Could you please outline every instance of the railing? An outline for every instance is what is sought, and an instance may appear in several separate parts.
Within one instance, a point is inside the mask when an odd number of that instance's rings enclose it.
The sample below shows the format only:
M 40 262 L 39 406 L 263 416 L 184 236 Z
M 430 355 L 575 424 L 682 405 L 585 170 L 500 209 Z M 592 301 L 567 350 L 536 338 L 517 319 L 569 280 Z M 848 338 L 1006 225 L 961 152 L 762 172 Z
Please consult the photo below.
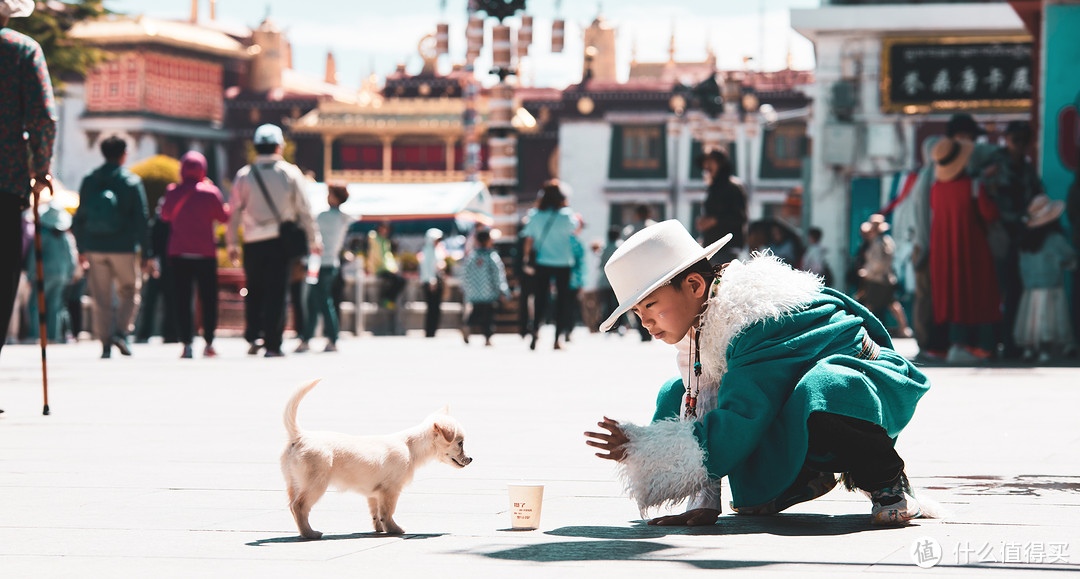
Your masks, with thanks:
M 393 171 L 387 174 L 380 170 L 332 170 L 326 177 L 326 181 L 341 181 L 349 183 L 424 183 L 461 182 L 466 180 L 467 175 L 465 171 Z M 484 171 L 477 174 L 480 181 L 488 182 L 491 178 L 491 172 Z

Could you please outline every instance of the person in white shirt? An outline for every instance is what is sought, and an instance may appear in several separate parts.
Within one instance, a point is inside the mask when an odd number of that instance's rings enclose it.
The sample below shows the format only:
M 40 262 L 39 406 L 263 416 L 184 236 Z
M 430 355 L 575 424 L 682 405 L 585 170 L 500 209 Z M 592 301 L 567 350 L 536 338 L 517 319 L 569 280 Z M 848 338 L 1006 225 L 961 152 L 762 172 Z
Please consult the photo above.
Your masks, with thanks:
M 340 322 L 334 302 L 332 288 L 340 274 L 340 258 L 349 226 L 355 221 L 353 217 L 341 211 L 339 207 L 349 199 L 349 193 L 344 183 L 330 183 L 328 187 L 327 201 L 330 208 L 318 215 L 316 222 L 323 244 L 323 256 L 312 256 L 308 259 L 319 261 L 317 281 L 308 287 L 306 323 L 300 334 L 301 342 L 296 352 L 303 352 L 309 349 L 308 340 L 313 337 L 319 316 L 323 317 L 323 334 L 328 340 L 324 352 L 336 352 Z M 314 268 L 309 260 L 309 273 Z
M 235 264 L 240 260 L 239 227 L 243 224 L 243 266 L 246 278 L 245 315 L 245 337 L 250 345 L 248 353 L 254 356 L 260 350 L 257 340 L 262 339 L 266 357 L 283 356 L 281 349 L 285 324 L 285 298 L 288 285 L 291 260 L 286 254 L 285 245 L 279 234 L 280 222 L 295 221 L 305 234 L 311 254 L 321 254 L 321 241 L 312 216 L 310 205 L 304 191 L 306 180 L 300 169 L 282 158 L 284 139 L 281 129 L 275 125 L 265 124 L 256 129 L 253 140 L 257 155 L 254 162 L 238 170 L 229 201 L 232 211 L 227 231 L 228 258 Z

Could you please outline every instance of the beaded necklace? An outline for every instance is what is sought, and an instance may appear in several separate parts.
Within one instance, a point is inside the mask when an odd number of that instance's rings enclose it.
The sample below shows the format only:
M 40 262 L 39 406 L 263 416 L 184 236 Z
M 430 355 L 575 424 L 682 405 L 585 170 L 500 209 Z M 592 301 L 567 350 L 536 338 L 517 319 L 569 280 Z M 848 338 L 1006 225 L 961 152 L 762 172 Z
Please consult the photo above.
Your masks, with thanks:
M 686 392 L 685 396 L 683 418 L 690 421 L 697 420 L 697 402 L 700 389 L 700 378 L 703 372 L 700 351 L 700 327 L 703 322 L 704 311 L 698 318 L 698 326 L 691 329 L 691 347 L 689 355 L 693 375 L 690 379 L 691 383 L 685 386 Z M 728 264 L 724 264 L 720 269 L 710 285 L 708 295 L 709 299 L 715 296 L 720 284 L 722 274 Z
M 702 367 L 700 359 L 700 344 L 699 337 L 700 331 L 696 328 L 691 328 L 691 345 L 690 360 L 693 371 L 693 378 L 691 378 L 691 384 L 686 385 L 685 405 L 683 419 L 692 421 L 697 419 L 697 401 L 700 388 L 700 377 L 702 373 Z

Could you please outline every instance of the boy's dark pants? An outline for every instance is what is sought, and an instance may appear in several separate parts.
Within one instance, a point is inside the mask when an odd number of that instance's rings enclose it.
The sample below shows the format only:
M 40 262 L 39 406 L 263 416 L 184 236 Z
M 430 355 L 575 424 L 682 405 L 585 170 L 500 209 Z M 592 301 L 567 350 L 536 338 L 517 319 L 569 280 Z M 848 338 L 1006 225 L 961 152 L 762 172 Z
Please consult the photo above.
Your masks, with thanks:
M 897 482 L 904 469 L 904 462 L 895 451 L 892 440 L 880 426 L 869 422 L 841 415 L 823 412 L 812 412 L 807 421 L 809 436 L 806 467 L 824 472 L 845 473 L 853 486 L 864 491 L 874 491 L 889 487 Z
M 468 327 L 479 327 L 485 338 L 490 338 L 494 332 L 494 318 L 496 302 L 473 302 L 471 311 L 467 323 Z

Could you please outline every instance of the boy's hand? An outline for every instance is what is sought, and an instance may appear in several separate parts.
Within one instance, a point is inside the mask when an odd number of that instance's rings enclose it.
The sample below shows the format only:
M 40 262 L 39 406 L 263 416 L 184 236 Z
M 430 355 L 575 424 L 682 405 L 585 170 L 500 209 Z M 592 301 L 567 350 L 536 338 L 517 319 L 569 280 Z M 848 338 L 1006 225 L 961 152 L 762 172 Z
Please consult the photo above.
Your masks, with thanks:
M 666 526 L 706 526 L 715 524 L 720 514 L 719 510 L 704 508 L 700 508 L 691 510 L 679 515 L 674 515 L 659 517 L 648 521 L 647 525 Z
M 617 422 L 609 418 L 604 417 L 603 421 L 599 422 L 598 426 L 609 431 L 610 434 L 587 432 L 584 433 L 587 438 L 586 444 L 603 450 L 605 453 L 595 453 L 598 457 L 610 460 L 621 461 L 625 455 L 625 445 L 629 442 L 628 438 Z

